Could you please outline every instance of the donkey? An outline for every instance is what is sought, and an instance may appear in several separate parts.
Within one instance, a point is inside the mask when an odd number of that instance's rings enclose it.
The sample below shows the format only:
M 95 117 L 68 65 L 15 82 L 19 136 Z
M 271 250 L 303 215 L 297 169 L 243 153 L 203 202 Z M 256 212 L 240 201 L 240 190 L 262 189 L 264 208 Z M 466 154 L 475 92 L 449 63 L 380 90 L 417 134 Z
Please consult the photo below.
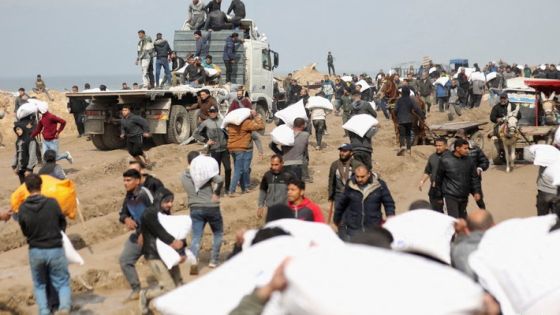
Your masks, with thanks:
M 515 112 L 508 116 L 506 121 L 500 126 L 499 131 L 499 137 L 504 149 L 504 155 L 506 162 L 506 172 L 508 173 L 513 170 L 516 156 L 515 148 L 519 133 L 517 113 Z
M 558 125 L 557 121 L 558 109 L 557 111 L 558 102 L 554 100 L 556 96 L 556 92 L 552 92 L 548 98 L 547 98 L 543 92 L 541 92 L 541 102 L 544 114 L 545 122 L 546 125 Z

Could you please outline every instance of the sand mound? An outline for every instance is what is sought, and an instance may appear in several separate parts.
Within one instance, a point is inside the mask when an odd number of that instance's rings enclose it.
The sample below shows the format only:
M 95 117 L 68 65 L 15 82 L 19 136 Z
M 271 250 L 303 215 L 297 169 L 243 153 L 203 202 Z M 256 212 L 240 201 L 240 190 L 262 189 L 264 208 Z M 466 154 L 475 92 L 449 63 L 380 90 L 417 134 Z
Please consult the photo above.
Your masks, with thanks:
M 292 74 L 293 78 L 297 80 L 300 85 L 318 84 L 324 77 L 326 75 L 316 70 L 316 64 L 314 63 L 301 69 L 296 71 Z

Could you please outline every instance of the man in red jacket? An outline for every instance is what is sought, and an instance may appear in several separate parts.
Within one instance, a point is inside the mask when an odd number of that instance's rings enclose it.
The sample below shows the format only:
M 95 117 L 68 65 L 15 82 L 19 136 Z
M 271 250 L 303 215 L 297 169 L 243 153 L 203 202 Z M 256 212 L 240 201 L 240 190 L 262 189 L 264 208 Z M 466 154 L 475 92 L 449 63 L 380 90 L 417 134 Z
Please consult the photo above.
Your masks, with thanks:
M 63 155 L 58 155 L 58 139 L 60 134 L 64 128 L 66 124 L 65 120 L 47 111 L 41 115 L 42 116 L 38 124 L 30 137 L 35 138 L 41 133 L 43 138 L 42 145 L 42 155 L 48 150 L 53 150 L 57 152 L 57 156 L 56 161 L 64 159 L 71 163 L 74 161 L 71 155 L 67 150 Z
M 288 181 L 288 189 L 287 193 L 288 199 L 288 205 L 294 212 L 294 218 L 306 221 L 319 222 L 324 223 L 324 219 L 322 211 L 318 205 L 314 203 L 309 199 L 304 196 L 305 188 L 305 182 L 296 178 L 293 178 Z
M 251 100 L 247 97 L 245 97 L 245 92 L 242 87 L 237 90 L 237 99 L 233 100 L 228 110 L 228 113 L 234 110 L 241 108 L 245 108 L 252 109 L 252 104 Z

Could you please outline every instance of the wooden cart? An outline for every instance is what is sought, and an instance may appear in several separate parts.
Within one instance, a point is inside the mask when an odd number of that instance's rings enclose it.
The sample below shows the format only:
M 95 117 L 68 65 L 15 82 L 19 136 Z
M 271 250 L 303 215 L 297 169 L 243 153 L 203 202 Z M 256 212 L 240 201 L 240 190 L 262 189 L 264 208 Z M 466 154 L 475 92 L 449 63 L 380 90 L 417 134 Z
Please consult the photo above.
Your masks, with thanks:
M 476 144 L 482 149 L 484 149 L 485 138 L 482 132 L 481 126 L 488 124 L 488 122 L 480 122 L 469 121 L 465 122 L 455 122 L 440 124 L 433 125 L 429 126 L 430 131 L 428 132 L 432 138 L 437 137 L 442 137 L 448 140 L 455 137 L 458 130 L 464 129 L 467 136 L 469 140 L 471 140 Z

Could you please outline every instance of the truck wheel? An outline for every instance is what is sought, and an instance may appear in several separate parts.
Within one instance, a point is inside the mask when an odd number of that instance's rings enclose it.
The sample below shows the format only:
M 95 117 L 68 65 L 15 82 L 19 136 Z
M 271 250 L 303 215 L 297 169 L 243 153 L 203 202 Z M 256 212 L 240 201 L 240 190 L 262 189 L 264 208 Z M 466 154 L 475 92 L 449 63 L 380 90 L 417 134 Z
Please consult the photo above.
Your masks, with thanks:
M 109 150 L 107 146 L 104 144 L 103 139 L 103 135 L 100 135 L 96 134 L 90 136 L 93 144 L 98 150 L 103 151 Z
M 171 108 L 171 112 L 169 120 L 167 135 L 167 143 L 175 143 L 179 144 L 186 140 L 190 136 L 191 128 L 189 118 L 189 114 L 185 107 L 180 105 L 173 105 Z
M 110 124 L 105 124 L 103 138 L 103 142 L 107 147 L 108 150 L 113 150 L 122 148 L 126 145 L 125 144 L 124 140 L 120 138 L 120 128 L 118 125 Z

